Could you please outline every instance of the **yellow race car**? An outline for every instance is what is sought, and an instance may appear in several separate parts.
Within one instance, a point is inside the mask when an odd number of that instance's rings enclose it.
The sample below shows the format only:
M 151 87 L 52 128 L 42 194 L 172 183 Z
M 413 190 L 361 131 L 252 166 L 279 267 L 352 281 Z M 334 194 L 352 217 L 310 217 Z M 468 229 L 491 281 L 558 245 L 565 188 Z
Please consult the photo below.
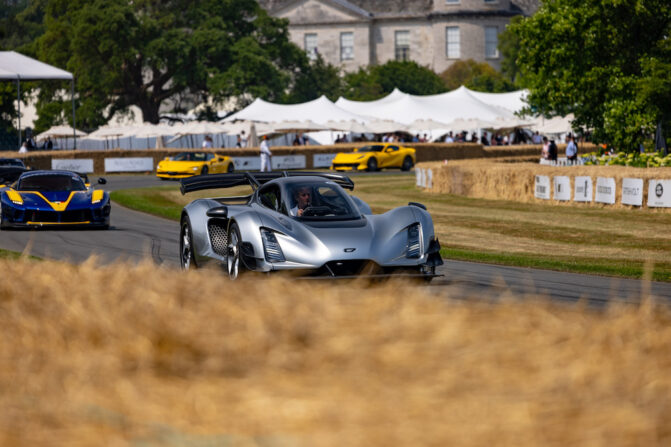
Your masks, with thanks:
M 168 157 L 158 163 L 156 174 L 160 179 L 176 179 L 190 177 L 196 175 L 204 175 L 210 173 L 230 173 L 234 171 L 234 163 L 231 157 L 216 154 L 208 152 L 182 152 L 174 156 Z
M 414 165 L 416 161 L 415 149 L 401 146 L 395 143 L 376 143 L 354 149 L 354 152 L 348 153 L 338 153 L 333 160 L 331 168 L 333 170 L 341 171 L 356 170 L 376 171 L 383 168 L 399 168 L 404 171 L 410 170 Z

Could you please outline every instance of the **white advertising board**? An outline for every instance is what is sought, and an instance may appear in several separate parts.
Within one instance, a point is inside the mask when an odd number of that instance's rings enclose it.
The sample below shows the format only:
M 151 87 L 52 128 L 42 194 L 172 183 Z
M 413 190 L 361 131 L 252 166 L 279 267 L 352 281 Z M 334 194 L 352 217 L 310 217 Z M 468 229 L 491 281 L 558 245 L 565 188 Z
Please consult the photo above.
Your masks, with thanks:
M 671 207 L 671 180 L 649 180 L 648 197 L 648 207 Z
M 235 171 L 259 171 L 261 166 L 259 156 L 246 156 L 244 157 L 233 157 L 234 167 Z
M 614 178 L 597 177 L 596 186 L 595 198 L 595 202 L 610 204 L 615 204 L 616 196 L 616 183 Z
M 554 199 L 561 201 L 570 201 L 571 197 L 571 193 L 570 178 L 567 176 L 556 176 L 553 178 L 554 192 Z
M 638 206 L 642 206 L 643 200 L 643 179 L 631 178 L 623 178 L 622 185 L 622 204 L 629 205 Z
M 335 153 L 330 154 L 313 154 L 313 168 L 326 167 L 331 167 L 332 161 L 336 155 Z
M 153 161 L 153 157 L 132 157 L 130 158 L 105 158 L 104 162 L 105 168 L 105 172 L 149 172 L 154 170 Z
M 427 169 L 426 174 L 426 184 L 425 186 L 430 189 L 432 188 L 432 180 L 433 174 L 431 169 Z
M 574 201 L 581 202 L 591 202 L 593 197 L 593 188 L 592 181 L 591 177 L 587 176 L 576 176 L 574 180 L 575 184 L 574 191 Z
M 535 175 L 535 197 L 541 199 L 550 200 L 550 183 L 549 176 L 539 175 Z
M 305 155 L 282 155 L 278 156 L 271 156 L 271 166 L 273 170 L 301 169 L 306 168 L 306 159 Z
M 93 163 L 93 159 L 51 159 L 51 168 L 55 170 L 67 170 L 76 172 L 81 173 L 94 173 Z
M 421 187 L 422 185 L 422 168 L 415 168 L 416 180 L 416 186 Z

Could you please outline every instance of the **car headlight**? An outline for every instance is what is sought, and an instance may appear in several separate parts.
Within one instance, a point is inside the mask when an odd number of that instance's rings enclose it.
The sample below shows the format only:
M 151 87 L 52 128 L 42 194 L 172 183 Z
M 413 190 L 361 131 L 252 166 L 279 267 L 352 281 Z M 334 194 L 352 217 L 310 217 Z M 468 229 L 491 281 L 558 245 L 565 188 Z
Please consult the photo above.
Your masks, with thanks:
M 94 190 L 92 194 L 92 204 L 94 204 L 98 203 L 103 199 L 104 195 L 104 191 L 102 190 Z
M 198 167 L 193 167 L 191 168 L 193 171 L 197 171 L 201 169 Z
M 409 226 L 407 230 L 407 234 L 408 238 L 407 243 L 406 258 L 421 258 L 421 227 L 419 223 L 416 223 Z
M 11 200 L 14 204 L 21 205 L 23 204 L 23 200 L 21 195 L 17 192 L 13 190 L 8 190 L 7 193 L 8 199 Z
M 283 262 L 286 260 L 284 256 L 281 248 L 273 231 L 263 228 L 262 227 L 261 234 L 263 243 L 265 258 L 268 262 Z

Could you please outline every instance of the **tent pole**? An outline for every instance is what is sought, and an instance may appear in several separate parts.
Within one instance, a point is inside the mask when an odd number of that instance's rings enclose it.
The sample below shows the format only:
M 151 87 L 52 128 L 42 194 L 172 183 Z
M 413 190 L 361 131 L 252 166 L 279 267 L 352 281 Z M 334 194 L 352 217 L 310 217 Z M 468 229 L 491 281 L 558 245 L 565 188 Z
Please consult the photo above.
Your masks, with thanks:
M 77 148 L 76 133 L 76 116 L 75 107 L 74 86 L 74 75 L 71 81 L 71 97 L 72 101 L 73 123 L 73 132 L 74 146 L 74 150 L 78 149 Z
M 20 101 L 21 103 L 20 96 L 20 76 L 19 78 L 17 74 L 17 96 L 18 118 L 18 146 L 20 149 L 21 145 L 21 114 Z

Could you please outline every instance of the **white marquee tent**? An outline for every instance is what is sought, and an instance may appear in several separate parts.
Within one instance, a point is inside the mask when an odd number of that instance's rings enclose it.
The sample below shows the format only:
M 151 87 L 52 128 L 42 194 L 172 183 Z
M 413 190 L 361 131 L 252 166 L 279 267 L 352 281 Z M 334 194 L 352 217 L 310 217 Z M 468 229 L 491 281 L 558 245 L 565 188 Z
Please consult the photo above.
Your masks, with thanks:
M 75 125 L 76 119 L 74 101 L 74 78 L 72 74 L 68 72 L 13 51 L 0 51 L 0 80 L 16 81 L 17 85 L 18 119 L 18 124 L 19 136 L 18 134 L 19 147 L 21 144 L 21 136 L 20 85 L 21 81 L 32 80 L 44 80 L 48 79 L 59 80 L 67 80 L 71 81 L 71 95 L 73 103 L 73 128 Z M 76 149 L 76 135 L 73 130 L 73 136 Z

